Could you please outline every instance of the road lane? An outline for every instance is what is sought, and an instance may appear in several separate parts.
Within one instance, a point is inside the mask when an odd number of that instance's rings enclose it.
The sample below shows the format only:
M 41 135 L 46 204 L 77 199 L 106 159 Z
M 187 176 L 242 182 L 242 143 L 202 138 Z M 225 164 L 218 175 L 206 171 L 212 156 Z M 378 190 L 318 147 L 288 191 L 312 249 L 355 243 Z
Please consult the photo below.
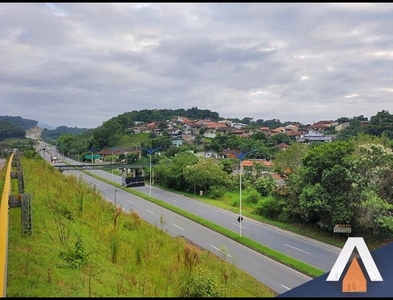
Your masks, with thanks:
M 325 271 L 330 271 L 340 252 L 340 248 L 309 238 L 248 218 L 243 215 L 242 228 L 242 235 L 287 255 L 311 265 Z M 239 214 L 235 213 L 215 207 L 185 196 L 181 195 L 152 186 L 152 196 L 165 202 L 180 208 L 235 232 L 239 232 L 239 224 L 237 220 Z M 113 179 L 111 173 L 101 170 L 95 170 L 95 174 L 109 180 Z M 149 194 L 149 186 L 145 186 L 141 187 L 134 187 L 133 189 L 137 190 L 147 195 Z M 114 182 L 121 184 L 121 176 L 113 175 Z
M 156 204 L 127 192 L 127 188 L 117 191 L 116 201 L 118 206 L 129 212 L 136 211 L 141 218 L 163 230 L 173 237 L 182 236 L 203 248 L 215 254 L 238 267 L 279 293 L 281 293 L 298 286 L 312 279 L 311 278 L 242 245 L 197 223 L 179 215 Z M 76 176 L 82 176 L 83 179 L 96 187 L 107 201 L 114 203 L 114 195 L 116 188 L 109 184 L 78 171 L 68 171 L 64 174 L 72 174 Z

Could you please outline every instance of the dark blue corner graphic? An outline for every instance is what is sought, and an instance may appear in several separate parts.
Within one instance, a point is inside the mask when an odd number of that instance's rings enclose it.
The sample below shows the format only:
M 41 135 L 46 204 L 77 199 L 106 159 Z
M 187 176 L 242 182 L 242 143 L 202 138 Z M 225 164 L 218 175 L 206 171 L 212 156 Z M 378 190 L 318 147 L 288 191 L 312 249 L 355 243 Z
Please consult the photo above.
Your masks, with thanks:
M 342 292 L 342 277 L 344 277 L 345 272 L 343 274 L 338 282 L 332 282 L 326 281 L 329 274 L 329 272 L 325 274 L 277 296 L 279 298 L 302 297 L 300 298 L 311 297 L 356 297 L 354 298 L 363 297 L 393 297 L 393 243 L 388 244 L 372 252 L 371 254 L 376 264 L 383 279 L 383 281 L 372 281 L 371 282 L 366 272 L 367 286 L 367 292 L 360 293 L 350 292 Z M 350 264 L 348 261 L 345 271 L 347 270 Z M 360 259 L 361 268 L 364 270 Z

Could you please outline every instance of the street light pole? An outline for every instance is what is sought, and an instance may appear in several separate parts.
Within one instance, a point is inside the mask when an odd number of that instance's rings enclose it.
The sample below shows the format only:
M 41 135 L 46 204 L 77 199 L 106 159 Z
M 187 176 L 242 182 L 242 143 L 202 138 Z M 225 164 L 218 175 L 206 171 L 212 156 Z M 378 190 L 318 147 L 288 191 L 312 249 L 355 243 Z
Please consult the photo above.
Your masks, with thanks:
M 111 148 L 111 164 L 113 165 L 113 152 L 114 148 Z M 113 181 L 113 167 L 112 165 L 111 171 L 112 169 L 112 183 Z
M 117 201 L 116 196 L 118 191 L 123 189 L 129 186 L 131 183 L 127 184 L 123 186 L 118 189 L 115 190 L 114 200 L 115 210 L 117 207 Z
M 152 154 L 156 151 L 160 149 L 160 148 L 153 149 L 151 148 L 149 149 L 143 149 L 146 151 L 150 154 L 150 180 L 149 191 L 149 195 L 151 198 L 151 194 L 152 178 L 152 165 L 151 167 L 152 163 L 151 161 L 152 157 Z
M 243 159 L 249 154 L 258 150 L 251 150 L 251 151 L 244 153 L 242 153 L 238 154 L 231 151 L 238 159 L 239 161 L 239 186 L 240 184 L 239 191 L 239 219 L 238 217 L 239 225 L 239 232 L 240 238 L 242 235 L 242 225 L 241 225 L 243 217 L 242 219 L 242 173 L 243 169 L 242 164 Z
M 91 157 L 91 161 L 92 173 L 94 173 L 93 164 L 94 150 L 97 150 L 95 148 L 91 148 L 90 150 L 92 154 Z

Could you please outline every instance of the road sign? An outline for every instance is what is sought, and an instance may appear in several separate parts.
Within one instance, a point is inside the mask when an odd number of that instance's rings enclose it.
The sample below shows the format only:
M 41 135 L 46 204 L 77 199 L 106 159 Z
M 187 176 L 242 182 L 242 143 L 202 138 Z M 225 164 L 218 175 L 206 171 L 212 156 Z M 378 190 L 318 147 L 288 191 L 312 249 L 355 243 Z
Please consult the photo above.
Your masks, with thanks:
M 243 217 L 239 216 L 237 220 L 238 220 L 239 224 L 243 219 Z
M 351 233 L 351 225 L 349 224 L 336 224 L 333 229 L 333 232 L 336 233 Z

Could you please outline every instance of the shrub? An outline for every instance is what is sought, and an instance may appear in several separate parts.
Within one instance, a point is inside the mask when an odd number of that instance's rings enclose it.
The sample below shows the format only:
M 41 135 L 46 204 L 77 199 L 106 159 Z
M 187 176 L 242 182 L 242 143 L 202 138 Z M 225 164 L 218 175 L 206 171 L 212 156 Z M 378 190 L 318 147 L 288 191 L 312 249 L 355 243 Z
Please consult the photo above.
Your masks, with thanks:
M 69 265 L 72 269 L 78 269 L 87 262 L 88 254 L 85 249 L 83 245 L 82 240 L 80 235 L 77 235 L 77 241 L 75 242 L 74 249 L 69 249 L 69 251 L 67 252 L 61 252 L 60 255 Z
M 206 272 L 197 271 L 199 272 L 195 276 L 191 276 L 187 278 L 184 282 L 181 293 L 180 297 L 200 298 L 203 297 L 220 297 L 220 293 L 218 288 L 213 279 L 208 277 Z
M 257 190 L 256 190 L 252 188 L 250 190 L 250 188 L 247 190 L 248 192 L 245 198 L 245 202 L 248 204 L 254 204 L 258 203 L 259 199 L 260 199 L 260 195 Z
M 266 217 L 271 219 L 275 219 L 276 218 L 282 213 L 284 205 L 284 202 L 278 200 L 272 197 L 266 197 L 259 201 L 258 205 L 255 209 L 255 213 Z
M 275 186 L 275 184 L 273 178 L 270 176 L 263 176 L 258 178 L 257 178 L 255 182 L 253 183 L 253 187 L 263 196 L 265 197 L 269 195 L 272 191 Z
M 226 187 L 222 186 L 212 186 L 209 188 L 208 195 L 213 199 L 217 199 L 223 196 L 227 191 Z

